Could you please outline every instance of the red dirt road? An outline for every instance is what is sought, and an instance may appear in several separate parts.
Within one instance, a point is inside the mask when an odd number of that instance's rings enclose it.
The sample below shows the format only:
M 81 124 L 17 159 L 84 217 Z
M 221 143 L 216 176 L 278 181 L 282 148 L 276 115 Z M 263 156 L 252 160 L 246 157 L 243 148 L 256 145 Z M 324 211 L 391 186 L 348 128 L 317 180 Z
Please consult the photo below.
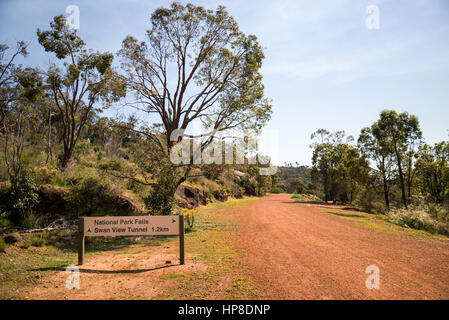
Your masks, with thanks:
M 415 237 L 372 230 L 356 224 L 348 219 L 326 213 L 313 206 L 294 202 L 289 195 L 272 195 L 237 211 L 239 217 L 245 224 L 235 235 L 235 245 L 244 255 L 243 264 L 250 270 L 251 278 L 261 289 L 267 299 L 449 299 L 449 240 L 423 240 Z M 380 290 L 367 290 L 365 282 L 368 276 L 365 271 L 369 265 L 378 265 L 380 272 Z

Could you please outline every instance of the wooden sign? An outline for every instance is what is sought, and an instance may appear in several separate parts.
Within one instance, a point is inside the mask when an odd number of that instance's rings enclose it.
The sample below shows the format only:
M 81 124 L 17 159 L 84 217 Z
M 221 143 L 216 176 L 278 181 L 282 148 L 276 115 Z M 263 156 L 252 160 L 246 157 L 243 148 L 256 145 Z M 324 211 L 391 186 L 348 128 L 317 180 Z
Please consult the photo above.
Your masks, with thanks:
M 119 216 L 117 217 L 88 217 L 84 218 L 84 236 L 132 236 L 155 235 L 179 235 L 179 216 Z
M 83 217 L 79 218 L 78 228 L 79 238 L 78 265 L 84 264 L 85 241 L 85 237 L 106 236 L 130 236 L 161 235 L 179 235 L 180 243 L 180 264 L 184 264 L 184 217 L 180 215 L 172 216 L 124 216 L 102 217 Z

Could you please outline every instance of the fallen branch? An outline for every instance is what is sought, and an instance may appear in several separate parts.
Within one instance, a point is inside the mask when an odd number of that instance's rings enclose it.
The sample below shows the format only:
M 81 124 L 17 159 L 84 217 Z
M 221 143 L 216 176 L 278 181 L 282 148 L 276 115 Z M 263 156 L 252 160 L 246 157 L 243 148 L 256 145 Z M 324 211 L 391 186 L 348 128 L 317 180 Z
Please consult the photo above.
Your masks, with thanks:
M 0 231 L 0 234 L 5 234 L 8 229 L 11 230 L 17 230 L 16 232 L 23 233 L 32 233 L 46 231 L 64 230 L 69 229 L 75 229 L 76 227 L 76 221 L 74 220 L 67 221 L 67 220 L 61 218 L 56 220 L 51 223 L 46 227 L 42 228 L 29 229 L 23 230 L 18 230 L 16 229 L 20 229 L 20 227 L 9 227 L 5 228 Z

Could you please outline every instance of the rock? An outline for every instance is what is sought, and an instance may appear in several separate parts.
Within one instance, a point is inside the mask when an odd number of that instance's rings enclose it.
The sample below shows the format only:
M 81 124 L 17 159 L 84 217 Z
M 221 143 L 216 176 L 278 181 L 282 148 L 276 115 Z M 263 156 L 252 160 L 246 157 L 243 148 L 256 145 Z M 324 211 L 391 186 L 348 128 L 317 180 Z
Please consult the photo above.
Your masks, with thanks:
M 243 198 L 243 195 L 241 191 L 240 190 L 238 191 L 233 192 L 233 197 L 237 199 L 239 199 Z
M 60 214 L 65 212 L 67 201 L 72 192 L 67 189 L 47 184 L 38 187 L 39 200 L 38 209 L 39 212 L 54 214 Z M 102 204 L 113 206 L 116 209 L 117 215 L 123 215 L 125 216 L 144 212 L 144 205 L 133 199 L 125 195 L 120 195 L 116 196 L 112 195 L 99 200 Z
M 243 191 L 245 196 L 256 196 L 257 194 L 256 189 L 257 181 L 252 177 L 244 177 L 239 183 L 242 188 L 243 186 L 244 191 Z
M 255 185 L 251 184 L 245 184 L 244 187 L 245 190 L 244 193 L 246 196 L 256 196 L 256 190 Z
M 204 191 L 194 187 L 183 186 L 179 186 L 176 191 L 176 194 L 183 200 L 178 200 L 178 204 L 180 207 L 187 208 L 195 208 L 199 206 L 199 205 L 203 205 L 207 204 L 207 193 Z
M 144 210 L 144 208 L 138 204 L 138 202 L 126 196 L 122 195 L 121 195 L 114 198 L 113 203 L 117 208 L 119 216 L 120 215 L 130 215 L 134 213 L 142 213 Z
M 177 205 L 178 207 L 183 208 L 187 208 L 187 209 L 191 208 L 191 207 L 188 201 L 183 198 L 178 198 L 176 199 Z
M 237 170 L 234 170 L 234 176 L 239 177 L 237 178 L 241 178 L 245 176 L 245 173 L 242 172 Z
M 213 192 L 213 195 L 216 200 L 223 202 L 228 200 L 228 196 L 226 194 L 223 190 L 217 190 Z
M 3 239 L 5 243 L 13 244 L 14 243 L 23 241 L 23 240 L 19 233 L 15 232 L 17 233 L 12 233 L 4 235 Z

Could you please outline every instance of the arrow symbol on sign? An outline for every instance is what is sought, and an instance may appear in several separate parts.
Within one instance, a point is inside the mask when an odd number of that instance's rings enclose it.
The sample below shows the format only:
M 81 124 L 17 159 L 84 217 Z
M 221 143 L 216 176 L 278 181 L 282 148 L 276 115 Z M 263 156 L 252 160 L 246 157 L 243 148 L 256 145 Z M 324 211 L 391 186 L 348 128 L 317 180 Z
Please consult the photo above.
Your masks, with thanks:
M 175 223 L 177 221 L 174 219 L 172 219 L 172 223 Z
M 88 230 L 89 234 L 91 231 L 89 228 Z

